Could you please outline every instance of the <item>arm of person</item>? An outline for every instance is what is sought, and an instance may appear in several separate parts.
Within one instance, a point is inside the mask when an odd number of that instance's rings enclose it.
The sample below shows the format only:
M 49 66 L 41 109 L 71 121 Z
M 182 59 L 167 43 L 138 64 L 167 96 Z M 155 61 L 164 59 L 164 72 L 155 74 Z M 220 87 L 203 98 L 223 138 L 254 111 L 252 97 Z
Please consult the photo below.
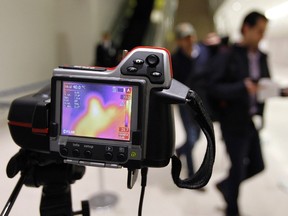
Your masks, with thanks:
M 230 53 L 226 53 L 224 54 L 220 54 L 216 56 L 211 64 L 210 73 L 209 85 L 209 89 L 208 89 L 211 95 L 212 96 L 218 99 L 231 100 L 238 99 L 248 94 L 249 90 L 253 91 L 254 85 L 251 80 L 251 82 L 247 80 L 234 80 L 232 77 L 233 75 L 229 67 L 230 62 L 231 58 Z

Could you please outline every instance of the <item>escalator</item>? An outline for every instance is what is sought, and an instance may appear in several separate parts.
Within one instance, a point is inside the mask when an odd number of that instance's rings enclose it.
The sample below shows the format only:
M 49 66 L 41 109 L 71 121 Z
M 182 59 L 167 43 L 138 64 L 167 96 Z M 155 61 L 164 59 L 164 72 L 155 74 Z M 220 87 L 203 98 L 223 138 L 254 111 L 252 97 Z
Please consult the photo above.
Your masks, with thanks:
M 173 25 L 174 17 L 177 7 L 177 1 L 175 0 L 168 1 L 162 0 L 131 0 L 124 2 L 124 6 L 115 23 L 112 29 L 111 28 L 112 39 L 117 46 L 118 46 L 120 50 L 130 50 L 137 46 L 165 46 L 173 29 Z

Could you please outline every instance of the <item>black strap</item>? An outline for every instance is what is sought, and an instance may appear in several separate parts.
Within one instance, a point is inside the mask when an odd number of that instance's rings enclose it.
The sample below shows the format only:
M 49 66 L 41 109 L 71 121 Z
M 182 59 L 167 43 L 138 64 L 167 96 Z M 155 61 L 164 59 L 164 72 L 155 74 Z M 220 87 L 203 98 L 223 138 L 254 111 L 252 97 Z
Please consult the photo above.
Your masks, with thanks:
M 207 113 L 199 96 L 193 91 L 189 90 L 187 98 L 187 103 L 195 113 L 195 119 L 199 125 L 205 136 L 207 140 L 207 147 L 204 159 L 198 171 L 191 177 L 184 180 L 180 179 L 180 174 L 182 166 L 181 162 L 178 157 L 172 155 L 172 177 L 175 184 L 180 188 L 194 189 L 198 189 L 205 186 L 211 178 L 215 156 L 215 139 L 213 125 L 211 120 Z

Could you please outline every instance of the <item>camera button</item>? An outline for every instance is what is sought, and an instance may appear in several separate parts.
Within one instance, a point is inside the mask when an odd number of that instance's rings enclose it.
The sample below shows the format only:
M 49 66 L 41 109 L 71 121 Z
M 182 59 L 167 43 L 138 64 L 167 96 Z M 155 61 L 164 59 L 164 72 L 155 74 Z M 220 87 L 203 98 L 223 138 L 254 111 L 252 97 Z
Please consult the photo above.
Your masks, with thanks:
M 68 149 L 64 147 L 63 146 L 60 150 L 61 155 L 66 156 L 68 155 Z
M 113 154 L 110 152 L 106 152 L 105 155 L 105 159 L 109 161 L 111 161 L 113 157 Z
M 136 64 L 141 65 L 144 63 L 144 60 L 137 58 L 139 59 L 135 59 L 133 62 Z
M 162 75 L 162 73 L 157 71 L 153 71 L 155 72 L 151 72 L 151 76 L 156 77 L 161 77 Z
M 150 55 L 146 58 L 146 60 L 147 64 L 152 67 L 155 67 L 159 62 L 159 57 L 156 55 L 152 54 Z
M 127 71 L 133 73 L 137 72 L 139 70 L 135 67 L 131 66 L 127 68 Z
M 92 152 L 90 150 L 86 150 L 84 153 L 84 157 L 87 158 L 91 158 L 92 156 Z
M 117 159 L 121 162 L 124 162 L 126 159 L 127 158 L 125 154 L 124 153 L 120 153 L 117 155 Z
M 77 149 L 73 149 L 72 154 L 74 157 L 79 157 L 80 156 L 80 152 L 79 149 L 75 148 Z

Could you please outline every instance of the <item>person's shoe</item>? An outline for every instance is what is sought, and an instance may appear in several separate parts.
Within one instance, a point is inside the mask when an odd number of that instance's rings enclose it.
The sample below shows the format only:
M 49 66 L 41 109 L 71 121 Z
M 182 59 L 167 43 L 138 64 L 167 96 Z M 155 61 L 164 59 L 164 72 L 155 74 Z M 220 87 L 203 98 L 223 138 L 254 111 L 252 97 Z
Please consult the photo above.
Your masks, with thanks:
M 202 193 L 206 192 L 206 188 L 202 187 L 202 188 L 197 189 L 197 191 Z
M 181 157 L 180 150 L 178 149 L 176 149 L 175 153 L 178 158 L 180 158 Z
M 226 193 L 225 192 L 224 187 L 222 182 L 220 182 L 215 185 L 217 190 L 221 193 L 226 203 L 230 202 L 229 201 L 229 200 Z
M 225 216 L 240 216 L 238 209 L 238 206 L 231 205 L 231 201 L 229 199 L 227 192 L 228 191 L 227 188 L 225 190 L 225 186 L 223 182 L 220 182 L 216 184 L 216 187 L 218 190 L 222 195 L 224 199 L 227 204 L 227 209 L 226 207 L 225 214 L 226 212 Z
M 227 214 L 224 216 L 242 216 L 239 214 Z

